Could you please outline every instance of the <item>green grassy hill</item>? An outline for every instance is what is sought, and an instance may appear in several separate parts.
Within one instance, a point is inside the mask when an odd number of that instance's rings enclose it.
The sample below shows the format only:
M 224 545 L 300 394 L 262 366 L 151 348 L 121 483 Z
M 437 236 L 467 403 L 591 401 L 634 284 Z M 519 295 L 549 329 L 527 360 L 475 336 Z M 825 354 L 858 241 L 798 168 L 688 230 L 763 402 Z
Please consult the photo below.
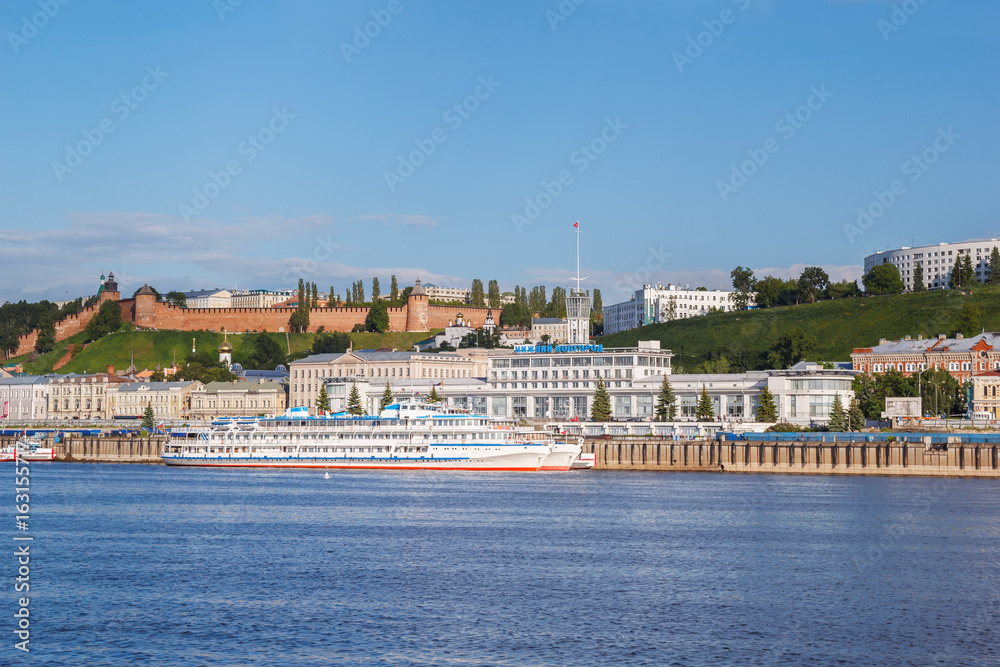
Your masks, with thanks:
M 55 373 L 92 373 L 104 371 L 108 365 L 114 365 L 116 369 L 123 370 L 129 366 L 134 353 L 134 364 L 140 369 L 154 369 L 157 364 L 167 368 L 175 359 L 182 363 L 191 351 L 193 338 L 198 351 L 215 351 L 223 340 L 223 333 L 202 332 L 124 330 L 104 337 L 89 345 Z M 428 337 L 429 333 L 392 332 L 383 334 L 350 333 L 354 349 L 387 347 L 405 350 L 412 349 L 413 344 Z M 69 345 L 84 342 L 82 333 L 59 342 L 54 351 L 31 358 L 32 354 L 15 358 L 3 363 L 23 363 L 25 371 L 35 374 L 53 373 L 53 366 L 67 353 Z M 310 349 L 316 334 L 288 334 L 287 341 L 285 333 L 267 333 L 286 350 L 290 348 L 292 353 Z M 229 334 L 229 340 L 234 349 L 234 359 L 239 359 L 241 349 L 247 339 L 247 334 Z
M 701 362 L 713 356 L 723 355 L 732 360 L 765 356 L 781 335 L 797 326 L 816 337 L 817 345 L 811 359 L 847 361 L 853 348 L 876 345 L 880 338 L 893 339 L 921 334 L 926 337 L 954 333 L 958 310 L 968 301 L 974 302 L 983 313 L 981 325 L 988 331 L 1000 331 L 1000 287 L 981 287 L 970 295 L 944 290 L 920 293 L 857 298 L 759 310 L 716 314 L 648 326 L 598 338 L 596 342 L 612 347 L 634 346 L 638 340 L 659 340 L 663 348 L 671 349 L 676 355 L 675 362 L 690 372 Z

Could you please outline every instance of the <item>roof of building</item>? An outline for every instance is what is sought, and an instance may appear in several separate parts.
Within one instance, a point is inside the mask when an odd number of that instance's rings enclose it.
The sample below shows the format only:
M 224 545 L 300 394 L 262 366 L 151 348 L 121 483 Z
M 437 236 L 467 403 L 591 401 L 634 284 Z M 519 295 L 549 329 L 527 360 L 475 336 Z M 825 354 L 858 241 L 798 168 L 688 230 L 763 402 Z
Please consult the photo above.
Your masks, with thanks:
M 17 385 L 40 384 L 48 384 L 51 378 L 47 376 L 17 375 L 12 376 L 5 376 L 0 379 L 0 385 Z
M 873 353 L 878 354 L 920 354 L 928 352 L 936 353 L 945 352 L 971 352 L 973 347 L 982 340 L 995 349 L 1000 347 L 1000 332 L 986 332 L 967 338 L 945 338 L 937 337 L 918 339 L 886 341 L 872 347 Z
M 412 295 L 426 295 L 426 293 L 421 285 L 420 278 L 416 278 L 414 286 L 410 293 Z
M 353 355 L 364 361 L 370 362 L 391 361 L 398 361 L 403 362 L 418 359 L 432 360 L 439 359 L 464 359 L 460 355 L 445 353 L 425 353 L 410 351 L 386 351 L 370 349 L 364 349 L 345 353 L 327 353 L 311 355 L 291 363 L 327 363 L 335 361 L 346 355 Z
M 228 290 L 215 288 L 217 289 L 199 290 L 184 292 L 185 298 L 189 299 L 210 296 L 218 294 L 222 292 L 228 292 Z
M 121 386 L 116 389 L 119 393 L 157 391 L 167 391 L 173 389 L 182 389 L 198 383 L 195 381 L 161 381 L 159 382 L 130 383 Z
M 136 296 L 143 295 L 149 295 L 156 296 L 156 293 L 149 287 L 148 283 L 144 283 L 143 287 L 136 293 Z
M 566 320 L 559 318 L 532 318 L 532 325 L 539 324 L 565 324 Z
M 274 382 L 249 383 L 245 382 L 209 382 L 204 385 L 204 391 L 207 393 L 236 390 L 239 391 L 284 391 L 284 385 Z

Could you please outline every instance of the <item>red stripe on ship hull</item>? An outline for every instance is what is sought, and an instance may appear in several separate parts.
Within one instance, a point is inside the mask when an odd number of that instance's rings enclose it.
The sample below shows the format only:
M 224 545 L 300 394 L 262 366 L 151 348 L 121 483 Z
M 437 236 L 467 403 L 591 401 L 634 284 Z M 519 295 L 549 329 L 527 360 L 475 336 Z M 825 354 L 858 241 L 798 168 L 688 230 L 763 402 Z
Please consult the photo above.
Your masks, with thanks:
M 469 471 L 496 471 L 533 472 L 550 469 L 548 468 L 524 467 L 474 467 L 412 466 L 364 466 L 358 465 L 348 466 L 326 465 L 280 465 L 262 464 L 256 465 L 250 464 L 201 463 L 197 464 L 180 464 L 171 467 L 229 467 L 252 468 L 290 468 L 341 469 L 355 469 L 376 470 L 380 469 L 401 470 L 446 470 Z M 568 470 L 568 468 L 550 468 L 554 470 Z M 164 464 L 170 466 L 172 464 Z

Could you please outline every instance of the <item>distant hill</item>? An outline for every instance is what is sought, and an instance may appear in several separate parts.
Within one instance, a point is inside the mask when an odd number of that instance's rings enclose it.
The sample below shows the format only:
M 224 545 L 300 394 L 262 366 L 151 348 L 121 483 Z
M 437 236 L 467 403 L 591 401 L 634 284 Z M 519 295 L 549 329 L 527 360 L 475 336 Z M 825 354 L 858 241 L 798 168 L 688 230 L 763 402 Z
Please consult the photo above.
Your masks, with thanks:
M 926 337 L 954 333 L 959 308 L 969 299 L 978 305 L 983 314 L 982 326 L 988 331 L 1000 331 L 1000 286 L 979 288 L 969 296 L 950 289 L 919 293 L 855 298 L 759 310 L 714 314 L 643 327 L 594 339 L 608 347 L 635 346 L 638 340 L 659 340 L 663 348 L 671 349 L 676 355 L 674 363 L 689 372 L 705 360 L 722 355 L 734 364 L 734 369 L 767 367 L 762 362 L 782 334 L 797 327 L 816 337 L 817 346 L 810 359 L 846 362 L 853 348 L 876 345 L 880 338 L 893 339 L 921 334 Z
M 128 367 L 134 354 L 135 366 L 140 369 L 154 369 L 157 364 L 167 368 L 175 360 L 182 364 L 190 352 L 193 338 L 198 352 L 207 351 L 215 352 L 223 339 L 223 334 L 211 332 L 151 331 L 132 329 L 108 335 L 89 345 L 54 372 L 61 373 L 91 373 L 102 372 L 111 364 L 120 372 Z M 404 350 L 412 349 L 414 343 L 429 337 L 427 332 L 395 332 L 386 334 L 350 333 L 354 349 L 386 347 Z M 81 333 L 58 343 L 53 351 L 30 360 L 26 357 L 19 357 L 2 363 L 24 362 L 24 371 L 35 374 L 53 373 L 53 366 L 66 356 L 71 344 L 82 344 L 85 335 Z M 292 353 L 310 349 L 316 334 L 288 334 L 288 340 Z M 257 334 L 229 334 L 229 340 L 234 349 L 234 359 L 239 358 L 241 349 L 248 337 Z M 285 333 L 266 333 L 284 349 L 288 349 Z

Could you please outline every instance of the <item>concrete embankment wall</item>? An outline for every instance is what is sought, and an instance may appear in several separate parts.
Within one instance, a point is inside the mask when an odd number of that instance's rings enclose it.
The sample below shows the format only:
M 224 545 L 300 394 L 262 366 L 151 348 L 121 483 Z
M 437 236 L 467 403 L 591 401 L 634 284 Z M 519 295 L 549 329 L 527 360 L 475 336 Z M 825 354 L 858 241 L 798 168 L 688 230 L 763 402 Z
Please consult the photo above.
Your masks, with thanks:
M 162 436 L 144 438 L 140 437 L 69 437 L 53 445 L 51 438 L 42 439 L 42 447 L 56 447 L 56 461 L 79 462 L 128 463 L 138 463 L 157 464 L 161 463 L 160 457 L 166 438 Z M 14 445 L 16 438 L 0 438 L 0 446 Z
M 798 442 L 723 440 L 678 441 L 641 438 L 595 438 L 585 440 L 584 451 L 597 453 L 595 468 L 605 470 L 666 470 L 689 471 L 697 470 L 750 473 L 824 474 L 969 477 L 1000 478 L 1000 443 L 962 443 L 957 440 L 941 445 L 906 442 Z

